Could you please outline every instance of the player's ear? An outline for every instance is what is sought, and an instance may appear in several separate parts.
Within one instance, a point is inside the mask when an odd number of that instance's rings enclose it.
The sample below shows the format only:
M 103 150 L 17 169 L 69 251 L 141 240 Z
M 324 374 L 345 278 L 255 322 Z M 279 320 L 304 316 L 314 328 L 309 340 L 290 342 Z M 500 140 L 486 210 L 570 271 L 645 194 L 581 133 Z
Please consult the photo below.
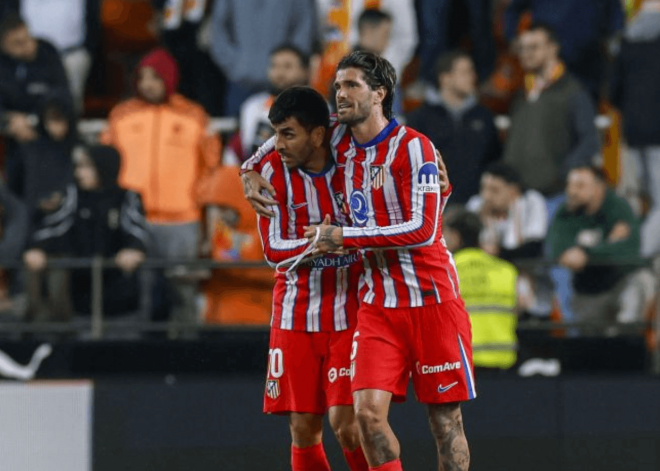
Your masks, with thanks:
M 382 86 L 378 87 L 375 91 L 376 95 L 375 100 L 376 100 L 376 104 L 378 104 L 382 105 L 383 102 L 387 94 L 386 88 Z
M 313 128 L 311 132 L 311 136 L 312 144 L 316 147 L 321 147 L 324 143 L 325 138 L 326 128 L 322 126 L 318 126 Z

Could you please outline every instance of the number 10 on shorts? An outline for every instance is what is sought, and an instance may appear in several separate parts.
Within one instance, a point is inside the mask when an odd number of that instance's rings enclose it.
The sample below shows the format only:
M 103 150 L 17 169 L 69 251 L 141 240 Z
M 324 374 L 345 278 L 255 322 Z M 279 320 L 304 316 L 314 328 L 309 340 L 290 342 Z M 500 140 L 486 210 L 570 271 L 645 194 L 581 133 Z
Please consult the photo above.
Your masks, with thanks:
M 284 372 L 283 359 L 283 351 L 279 348 L 275 348 L 273 349 L 269 349 L 268 374 L 268 377 L 276 378 L 280 378 Z

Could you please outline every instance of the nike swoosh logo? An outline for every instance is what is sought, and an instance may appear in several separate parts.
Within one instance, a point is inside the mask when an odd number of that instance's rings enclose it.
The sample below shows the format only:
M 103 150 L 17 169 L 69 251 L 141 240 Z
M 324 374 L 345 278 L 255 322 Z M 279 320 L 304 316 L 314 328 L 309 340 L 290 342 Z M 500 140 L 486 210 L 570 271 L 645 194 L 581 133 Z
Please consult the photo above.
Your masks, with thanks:
M 446 386 L 439 385 L 437 391 L 441 394 L 446 392 L 450 389 L 458 384 L 458 381 L 455 382 L 450 384 Z
M 303 202 L 303 203 L 292 205 L 291 204 L 291 209 L 296 210 L 304 207 L 307 206 L 308 203 L 307 202 Z

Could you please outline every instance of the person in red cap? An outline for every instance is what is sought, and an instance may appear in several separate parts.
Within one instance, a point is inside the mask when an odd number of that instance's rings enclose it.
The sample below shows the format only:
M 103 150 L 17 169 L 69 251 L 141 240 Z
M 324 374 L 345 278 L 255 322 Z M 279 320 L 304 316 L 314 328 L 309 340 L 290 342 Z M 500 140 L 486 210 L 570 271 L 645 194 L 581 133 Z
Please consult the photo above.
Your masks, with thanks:
M 166 50 L 159 48 L 145 56 L 137 67 L 135 84 L 136 96 L 116 106 L 110 113 L 107 130 L 101 136 L 101 142 L 117 147 L 122 157 L 122 168 L 119 178 L 120 185 L 140 193 L 143 198 L 147 220 L 153 237 L 153 250 L 150 257 L 170 259 L 191 259 L 197 257 L 201 232 L 200 228 L 201 210 L 220 160 L 221 143 L 217 135 L 210 135 L 207 131 L 209 119 L 201 106 L 176 93 L 179 75 L 178 67 L 174 59 Z M 174 307 L 171 319 L 178 322 L 193 322 L 197 319 L 195 303 L 196 287 L 190 283 L 178 283 L 176 289 L 179 302 Z M 178 274 L 179 270 L 169 270 Z

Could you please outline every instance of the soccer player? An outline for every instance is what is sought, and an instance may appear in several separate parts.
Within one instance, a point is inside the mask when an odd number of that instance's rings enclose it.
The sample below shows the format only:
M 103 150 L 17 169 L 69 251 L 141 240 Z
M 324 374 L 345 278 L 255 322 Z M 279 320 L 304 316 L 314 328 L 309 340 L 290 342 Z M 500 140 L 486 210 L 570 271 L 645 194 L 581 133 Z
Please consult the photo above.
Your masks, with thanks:
M 288 415 L 292 440 L 291 462 L 293 471 L 330 471 L 322 442 L 323 415 L 327 412 L 330 424 L 344 452 L 351 471 L 367 471 L 368 466 L 360 446 L 359 433 L 353 410 L 350 383 L 350 352 L 359 302 L 358 287 L 362 271 L 360 254 L 355 252 L 348 254 L 327 254 L 320 257 L 303 259 L 302 263 L 286 271 L 278 266 L 274 293 L 268 369 L 263 412 Z M 271 107 L 269 117 L 275 132 L 275 148 L 263 156 L 257 167 L 263 177 L 275 188 L 277 195 L 272 218 L 259 217 L 259 229 L 267 262 L 273 265 L 285 263 L 303 255 L 309 245 L 304 235 L 304 227 L 313 224 L 349 224 L 342 191 L 344 180 L 343 171 L 336 166 L 328 142 L 329 112 L 323 97 L 311 88 L 293 87 L 280 94 Z
M 390 402 L 404 399 L 411 372 L 417 398 L 428 406 L 429 420 L 437 445 L 440 470 L 468 470 L 469 452 L 463 429 L 460 403 L 476 397 L 471 358 L 471 331 L 469 318 L 459 294 L 455 267 L 441 237 L 441 210 L 449 193 L 440 193 L 439 174 L 432 145 L 426 137 L 397 123 L 391 110 L 396 73 L 387 61 L 372 54 L 358 51 L 346 56 L 338 66 L 335 84 L 340 125 L 333 130 L 331 143 L 336 152 L 337 164 L 345 169 L 345 193 L 349 201 L 353 227 L 312 226 L 305 232 L 311 242 L 319 227 L 321 235 L 315 246 L 321 250 L 364 249 L 365 278 L 368 288 L 360 307 L 352 352 L 352 386 L 363 448 L 371 468 L 386 471 L 402 471 L 398 442 L 387 421 Z M 254 192 L 261 184 L 248 180 L 245 191 Z M 258 152 L 254 161 L 262 157 Z

